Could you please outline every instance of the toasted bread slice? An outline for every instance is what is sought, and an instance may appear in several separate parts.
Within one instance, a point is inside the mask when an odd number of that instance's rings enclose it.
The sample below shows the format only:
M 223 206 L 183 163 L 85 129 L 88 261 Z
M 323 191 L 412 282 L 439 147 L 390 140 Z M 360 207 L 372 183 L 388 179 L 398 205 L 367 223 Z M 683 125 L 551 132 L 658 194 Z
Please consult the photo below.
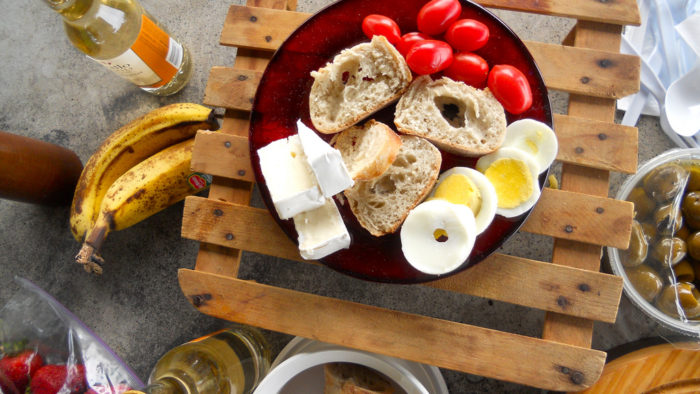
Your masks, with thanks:
M 389 127 L 383 123 L 371 119 L 362 126 L 353 126 L 337 134 L 332 141 L 334 148 L 339 150 L 352 180 L 368 180 L 379 176 L 387 170 L 396 158 L 402 143 L 398 135 Z
M 329 363 L 324 365 L 324 375 L 325 379 L 324 394 L 391 394 L 395 392 L 393 386 L 384 376 L 369 368 L 361 365 L 350 363 Z
M 427 196 L 434 185 L 438 176 L 442 159 L 440 151 L 428 141 L 419 137 L 411 136 L 400 136 L 402 144 L 397 156 L 391 166 L 379 177 L 365 181 L 357 181 L 354 186 L 344 191 L 350 207 L 360 224 L 374 236 L 380 236 L 395 232 L 403 222 L 410 211 Z
M 363 43 L 344 50 L 334 58 L 332 62 L 311 74 L 314 79 L 309 98 L 309 106 L 311 121 L 318 132 L 329 134 L 339 132 L 351 126 L 397 99 L 408 87 L 413 77 L 402 55 L 382 36 L 374 36 L 370 43 Z
M 424 137 L 445 150 L 465 156 L 480 156 L 494 151 L 503 144 L 507 122 L 503 107 L 488 89 L 477 89 L 462 82 L 454 81 L 446 77 L 434 81 L 427 75 L 416 79 L 397 104 L 394 122 L 400 132 Z

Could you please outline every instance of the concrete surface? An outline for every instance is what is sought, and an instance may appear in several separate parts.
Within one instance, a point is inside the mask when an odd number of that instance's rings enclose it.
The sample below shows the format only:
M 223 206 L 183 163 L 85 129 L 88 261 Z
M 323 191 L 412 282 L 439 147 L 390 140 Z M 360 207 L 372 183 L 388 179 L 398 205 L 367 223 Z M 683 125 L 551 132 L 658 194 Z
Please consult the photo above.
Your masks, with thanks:
M 68 208 L 50 208 L 0 200 L 0 305 L 18 288 L 13 282 L 14 274 L 31 280 L 55 296 L 90 327 L 144 379 L 160 355 L 173 346 L 219 328 L 228 323 L 198 313 L 181 294 L 176 277 L 178 267 L 193 268 L 198 244 L 180 237 L 182 202 L 131 228 L 110 235 L 102 254 L 108 259 L 104 276 L 89 276 L 72 260 L 79 247 L 68 231 Z M 217 45 L 226 11 L 232 0 L 143 0 L 143 4 L 189 48 L 195 60 L 194 76 L 188 86 L 177 95 L 161 99 L 143 92 L 89 60 L 68 43 L 59 17 L 39 0 L 27 2 L 0 0 L 3 11 L 0 17 L 0 129 L 60 144 L 74 150 L 84 162 L 107 135 L 128 121 L 158 106 L 177 101 L 201 102 L 209 69 L 213 66 L 234 64 L 235 50 Z M 534 336 L 541 334 L 543 314 L 511 305 L 414 286 L 376 285 L 304 264 L 245 254 L 241 276 L 266 283 Z M 593 347 L 602 350 L 639 338 L 665 333 L 623 298 L 617 324 L 596 324 Z M 559 43 L 572 26 L 571 20 L 498 12 L 522 38 Z M 535 392 L 539 390 L 461 373 L 442 370 L 451 393 L 490 392 Z M 640 163 L 673 146 L 660 130 L 657 118 L 644 117 L 640 122 Z M 542 237 L 519 234 L 503 246 L 506 253 L 542 260 L 550 260 L 552 242 Z M 330 2 L 323 0 L 299 0 L 299 11 L 313 12 Z M 566 112 L 566 94 L 551 93 L 556 113 Z M 291 337 L 268 332 L 276 354 Z M 612 176 L 611 196 L 624 176 L 616 174 Z

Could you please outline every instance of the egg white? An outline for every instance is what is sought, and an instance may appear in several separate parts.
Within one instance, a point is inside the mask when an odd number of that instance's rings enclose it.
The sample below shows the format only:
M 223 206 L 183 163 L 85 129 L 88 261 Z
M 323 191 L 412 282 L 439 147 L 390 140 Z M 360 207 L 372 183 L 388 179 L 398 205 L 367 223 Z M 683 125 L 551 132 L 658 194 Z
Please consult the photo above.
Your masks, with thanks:
M 465 176 L 472 181 L 480 193 L 481 199 L 481 207 L 479 211 L 475 216 L 476 229 L 477 234 L 481 234 L 490 224 L 495 216 L 497 208 L 497 197 L 495 188 L 487 178 L 480 172 L 474 169 L 466 167 L 454 167 L 440 174 L 435 186 L 428 197 L 434 197 L 437 188 L 443 180 L 451 175 L 460 174 Z
M 474 246 L 476 235 L 476 224 L 471 209 L 462 204 L 455 204 L 439 199 L 422 202 L 411 211 L 402 225 L 400 235 L 402 250 L 406 259 L 413 267 L 422 272 L 435 275 L 444 274 L 458 268 L 469 256 Z M 439 229 L 444 229 L 447 234 L 447 241 L 439 242 L 435 239 L 434 232 Z
M 533 191 L 526 201 L 513 208 L 507 208 L 497 207 L 496 213 L 507 218 L 511 218 L 521 215 L 531 209 L 535 204 L 539 198 L 540 192 L 538 177 L 539 172 L 537 163 L 532 156 L 525 152 L 515 148 L 506 147 L 502 147 L 492 153 L 481 157 L 476 164 L 476 169 L 483 174 L 496 160 L 504 158 L 512 158 L 524 162 L 529 170 L 533 186 Z M 499 195 L 498 189 L 495 195 Z
M 544 123 L 531 119 L 522 119 L 512 123 L 507 126 L 504 141 L 501 147 L 512 147 L 523 151 L 532 155 L 537 163 L 538 167 L 538 174 L 547 170 L 555 159 L 558 151 L 558 141 L 554 132 L 549 126 Z

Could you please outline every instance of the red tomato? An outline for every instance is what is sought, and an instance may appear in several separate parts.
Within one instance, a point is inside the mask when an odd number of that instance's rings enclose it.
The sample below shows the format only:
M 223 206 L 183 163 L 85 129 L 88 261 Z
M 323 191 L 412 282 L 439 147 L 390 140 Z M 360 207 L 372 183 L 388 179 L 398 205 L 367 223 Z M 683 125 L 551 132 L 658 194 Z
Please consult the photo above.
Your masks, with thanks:
M 433 38 L 423 33 L 415 32 L 411 32 L 403 35 L 397 43 L 395 44 L 398 51 L 405 57 L 410 49 L 415 43 L 419 41 L 432 39 Z
M 392 19 L 382 15 L 374 14 L 370 14 L 363 19 L 362 26 L 363 33 L 370 39 L 375 35 L 380 35 L 385 36 L 390 43 L 394 44 L 398 42 L 401 37 L 400 29 L 397 23 Z
M 521 114 L 530 108 L 532 104 L 532 92 L 528 81 L 524 74 L 516 68 L 510 65 L 496 65 L 491 70 L 488 77 L 488 87 L 501 104 L 503 105 L 504 109 L 512 114 Z
M 489 39 L 489 29 L 485 24 L 473 19 L 461 19 L 451 24 L 446 33 L 445 36 L 446 41 L 456 50 L 466 52 L 475 51 L 483 47 Z
M 454 80 L 463 82 L 467 84 L 478 88 L 482 88 L 486 86 L 486 82 L 489 71 L 488 63 L 481 57 L 472 53 L 463 52 L 455 54 L 452 64 L 445 70 L 444 75 Z
M 418 30 L 429 35 L 437 35 L 442 33 L 454 22 L 458 19 L 461 14 L 462 10 L 459 0 L 431 0 L 420 9 L 417 18 L 417 22 Z
M 408 52 L 406 56 L 406 61 L 411 70 L 417 74 L 423 75 L 435 73 L 443 70 L 449 67 L 453 60 L 453 52 L 451 47 L 446 42 L 435 40 L 423 40 L 415 43 Z

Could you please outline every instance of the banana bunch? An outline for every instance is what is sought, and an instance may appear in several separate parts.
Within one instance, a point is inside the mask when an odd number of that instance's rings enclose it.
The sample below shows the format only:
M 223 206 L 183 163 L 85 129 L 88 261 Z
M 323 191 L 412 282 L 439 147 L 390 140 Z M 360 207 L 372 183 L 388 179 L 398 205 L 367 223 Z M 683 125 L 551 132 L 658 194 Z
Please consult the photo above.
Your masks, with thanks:
M 219 127 L 210 108 L 191 103 L 178 103 L 158 108 L 124 126 L 108 137 L 86 163 L 76 188 L 70 214 L 70 224 L 73 235 L 83 245 L 75 260 L 89 272 L 101 273 L 103 260 L 98 253 L 108 233 L 129 227 L 202 189 L 201 177 L 191 174 L 190 165 L 195 134 L 199 129 L 215 130 Z

